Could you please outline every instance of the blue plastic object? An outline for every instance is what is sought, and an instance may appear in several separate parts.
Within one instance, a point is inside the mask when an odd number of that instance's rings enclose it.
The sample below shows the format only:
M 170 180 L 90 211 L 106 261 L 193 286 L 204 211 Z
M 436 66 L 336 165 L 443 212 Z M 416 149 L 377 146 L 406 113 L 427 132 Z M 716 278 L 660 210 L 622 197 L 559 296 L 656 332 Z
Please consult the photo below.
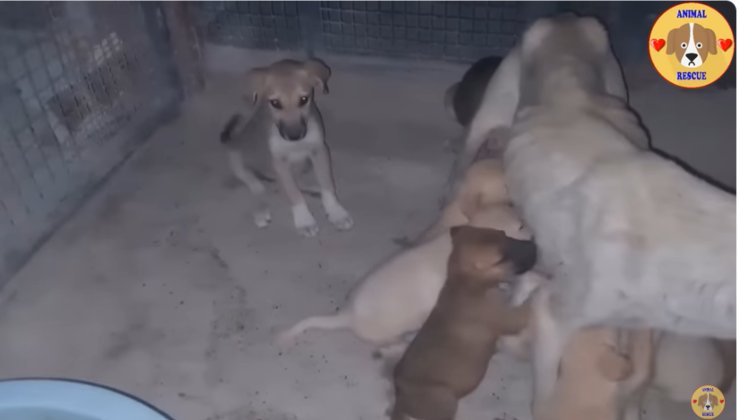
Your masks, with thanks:
M 172 420 L 171 418 L 152 406 L 134 397 L 111 388 L 86 382 L 64 379 L 14 379 L 0 381 L 0 420 Z

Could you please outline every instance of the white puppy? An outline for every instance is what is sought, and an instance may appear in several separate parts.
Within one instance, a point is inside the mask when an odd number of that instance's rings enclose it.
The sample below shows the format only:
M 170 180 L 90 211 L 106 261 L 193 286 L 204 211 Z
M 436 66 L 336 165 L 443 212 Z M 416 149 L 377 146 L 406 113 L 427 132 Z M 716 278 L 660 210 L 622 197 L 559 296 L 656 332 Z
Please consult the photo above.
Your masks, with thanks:
M 582 327 L 596 325 L 655 329 L 690 335 L 734 338 L 736 329 L 735 198 L 692 176 L 676 164 L 636 146 L 647 137 L 637 118 L 628 107 L 620 69 L 611 51 L 606 30 L 595 19 L 565 16 L 538 20 L 524 33 L 520 45 L 508 55 L 489 85 L 480 111 L 472 121 L 469 142 L 478 141 L 474 136 L 502 124 L 511 123 L 511 136 L 504 152 L 504 166 L 510 198 L 534 234 L 539 247 L 539 271 L 552 275 L 551 311 L 543 311 L 545 319 L 538 321 L 534 347 L 535 406 L 549 398 L 556 380 L 559 361 L 570 336 Z M 502 102 L 501 97 L 511 96 L 513 91 L 516 101 Z
M 335 315 L 310 317 L 301 321 L 278 336 L 279 343 L 286 343 L 305 330 L 313 328 L 328 329 L 349 328 L 360 338 L 379 346 L 388 346 L 386 350 L 380 350 L 384 355 L 397 351 L 404 334 L 418 330 L 425 321 L 435 304 L 446 277 L 447 259 L 452 249 L 451 238 L 447 230 L 418 246 L 402 252 L 370 274 L 350 296 L 348 304 Z M 517 239 L 530 239 L 531 235 L 522 225 L 520 219 L 512 207 L 504 204 L 490 206 L 477 212 L 470 221 L 470 225 L 504 230 L 507 235 Z

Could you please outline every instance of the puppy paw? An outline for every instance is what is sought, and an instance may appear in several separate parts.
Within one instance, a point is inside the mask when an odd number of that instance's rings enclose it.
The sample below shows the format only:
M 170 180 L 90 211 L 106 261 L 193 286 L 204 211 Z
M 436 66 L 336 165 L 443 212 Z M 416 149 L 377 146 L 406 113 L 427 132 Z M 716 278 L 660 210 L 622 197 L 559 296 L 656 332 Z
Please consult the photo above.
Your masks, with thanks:
M 313 237 L 317 235 L 319 231 L 319 228 L 317 222 L 305 204 L 294 206 L 292 211 L 293 213 L 294 225 L 299 234 L 305 237 Z
M 268 226 L 271 222 L 271 212 L 266 209 L 254 212 L 253 217 L 255 225 L 259 228 L 264 228 Z
M 348 230 L 352 228 L 354 223 L 352 217 L 334 197 L 325 197 L 323 200 L 324 208 L 328 219 L 338 230 Z
M 352 228 L 354 224 L 352 217 L 346 212 L 343 214 L 328 215 L 329 220 L 337 229 L 342 230 L 348 230 Z

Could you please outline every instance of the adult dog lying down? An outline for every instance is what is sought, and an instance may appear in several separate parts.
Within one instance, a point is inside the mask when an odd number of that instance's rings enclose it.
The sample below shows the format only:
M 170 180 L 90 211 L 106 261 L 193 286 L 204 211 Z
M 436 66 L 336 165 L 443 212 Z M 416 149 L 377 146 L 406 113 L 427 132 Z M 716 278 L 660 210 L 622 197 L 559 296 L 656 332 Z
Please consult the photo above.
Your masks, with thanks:
M 538 312 L 535 352 L 535 407 L 551 393 L 563 349 L 571 335 L 581 327 L 596 325 L 651 328 L 690 335 L 735 338 L 735 198 L 690 175 L 677 165 L 637 146 L 646 136 L 636 116 L 626 105 L 626 93 L 618 64 L 611 51 L 607 33 L 595 19 L 567 16 L 537 20 L 524 34 L 520 43 L 504 60 L 488 86 L 480 110 L 469 128 L 466 149 L 476 151 L 488 131 L 499 125 L 511 125 L 510 138 L 504 148 L 504 169 L 510 198 L 535 236 L 539 249 L 539 270 L 553 276 L 550 310 Z

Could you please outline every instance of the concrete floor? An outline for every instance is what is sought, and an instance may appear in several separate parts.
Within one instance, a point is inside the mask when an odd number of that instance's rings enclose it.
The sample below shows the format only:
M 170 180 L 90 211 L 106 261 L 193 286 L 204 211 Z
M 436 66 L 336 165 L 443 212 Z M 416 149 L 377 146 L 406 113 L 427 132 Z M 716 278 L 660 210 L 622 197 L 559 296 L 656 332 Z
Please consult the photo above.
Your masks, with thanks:
M 33 376 L 64 376 L 106 383 L 146 399 L 179 420 L 379 419 L 388 405 L 388 384 L 379 376 L 379 366 L 370 356 L 371 348 L 346 332 L 309 332 L 290 349 L 278 349 L 271 341 L 276 331 L 307 315 L 333 312 L 343 301 L 349 289 L 368 271 L 400 248 L 398 239 L 416 234 L 432 220 L 452 158 L 443 145 L 459 131 L 441 108 L 443 90 L 464 72 L 460 67 L 422 63 L 393 64 L 376 60 L 332 59 L 331 95 L 319 98 L 332 148 L 340 198 L 356 220 L 351 232 L 337 233 L 327 222 L 316 199 L 308 201 L 322 228 L 317 238 L 307 239 L 295 235 L 285 199 L 276 190 L 272 193 L 273 225 L 260 231 L 251 223 L 248 192 L 230 179 L 216 135 L 239 101 L 239 79 L 227 72 L 247 65 L 247 57 L 226 50 L 212 52 L 209 62 L 214 73 L 207 91 L 185 104 L 181 118 L 164 127 L 69 222 L 58 231 L 0 295 L 0 377 Z M 674 115 L 653 104 L 654 90 L 672 90 L 659 86 L 635 93 L 635 102 L 653 133 L 682 133 L 701 111 L 701 125 L 717 132 L 714 149 L 698 160 L 734 182 L 734 126 L 715 113 L 707 112 L 700 93 L 669 92 Z M 462 404 L 459 419 L 528 420 L 529 366 L 504 355 L 495 356 L 485 383 Z M 651 411 L 648 419 L 692 419 L 687 403 Z M 734 108 L 734 92 L 716 93 L 713 102 L 724 101 Z M 666 115 L 676 116 L 670 126 L 661 126 Z M 734 407 L 722 417 L 734 418 Z M 262 54 L 251 58 L 266 64 Z

